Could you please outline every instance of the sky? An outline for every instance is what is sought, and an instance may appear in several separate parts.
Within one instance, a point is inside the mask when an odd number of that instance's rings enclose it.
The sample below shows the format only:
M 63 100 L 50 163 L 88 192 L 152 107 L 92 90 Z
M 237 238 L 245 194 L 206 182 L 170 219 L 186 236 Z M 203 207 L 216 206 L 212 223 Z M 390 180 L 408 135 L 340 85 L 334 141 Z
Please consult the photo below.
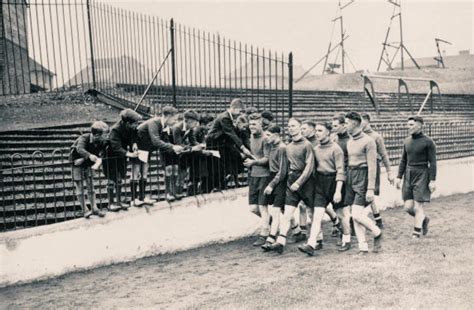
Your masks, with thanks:
M 174 18 L 176 22 L 205 31 L 216 32 L 230 39 L 250 44 L 274 51 L 286 53 L 293 52 L 295 64 L 308 68 L 325 55 L 332 35 L 333 45 L 339 43 L 340 33 L 338 22 L 334 30 L 332 19 L 336 17 L 338 5 L 337 0 L 327 1 L 279 1 L 257 0 L 250 1 L 210 0 L 187 1 L 179 0 L 170 1 L 158 0 L 100 0 L 104 3 L 141 13 L 153 15 L 166 19 Z M 473 23 L 474 15 L 472 0 L 437 1 L 429 0 L 402 0 L 403 37 L 405 46 L 415 58 L 436 56 L 435 37 L 451 42 L 452 45 L 442 44 L 441 49 L 446 51 L 446 55 L 457 55 L 459 50 L 470 49 L 472 54 L 474 50 L 474 38 Z M 344 29 L 349 37 L 345 42 L 345 50 L 354 66 L 346 59 L 346 71 L 367 70 L 375 71 L 394 6 L 385 0 L 356 0 L 343 10 Z M 399 42 L 399 25 L 397 19 L 392 22 L 390 42 Z M 320 64 L 312 73 L 319 74 L 322 69 Z M 351 0 L 345 0 L 343 5 Z

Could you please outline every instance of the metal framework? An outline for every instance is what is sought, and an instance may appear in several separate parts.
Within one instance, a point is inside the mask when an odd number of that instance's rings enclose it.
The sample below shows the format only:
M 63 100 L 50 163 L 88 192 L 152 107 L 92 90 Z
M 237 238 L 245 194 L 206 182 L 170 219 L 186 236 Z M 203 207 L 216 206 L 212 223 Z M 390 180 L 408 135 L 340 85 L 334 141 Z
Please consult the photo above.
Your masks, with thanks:
M 324 61 L 322 72 L 323 76 L 326 73 L 334 73 L 336 69 L 340 67 L 342 69 L 342 73 L 345 73 L 345 57 L 350 61 L 355 71 L 356 70 L 354 65 L 350 60 L 344 47 L 344 42 L 350 37 L 345 33 L 344 28 L 342 10 L 354 2 L 356 0 L 351 0 L 345 4 L 342 4 L 340 0 L 338 3 L 338 7 L 337 16 L 332 20 L 333 26 L 327 51 L 325 55 L 323 56 L 305 72 L 301 76 L 295 80 L 295 84 L 302 80 L 318 65 L 323 61 Z M 332 44 L 335 26 L 335 22 L 339 19 L 340 31 L 340 41 L 335 45 Z M 328 63 L 330 55 L 336 50 L 336 62 L 340 51 L 341 53 L 341 64 L 335 63 Z
M 392 64 L 400 50 L 401 70 L 404 70 L 404 52 L 406 52 L 412 61 L 419 70 L 420 68 L 418 64 L 406 47 L 403 41 L 402 13 L 401 4 L 401 0 L 389 0 L 387 1 L 393 5 L 393 11 L 388 28 L 386 34 L 384 42 L 382 43 L 383 47 L 379 60 L 377 70 L 378 72 L 383 61 L 387 66 L 387 70 L 393 70 Z M 392 24 L 395 18 L 398 18 L 400 31 L 400 42 L 388 42 Z M 394 50 L 392 57 L 389 53 L 389 48 Z
M 337 51 L 335 62 L 337 60 L 337 56 L 340 50 L 341 54 L 341 64 L 333 63 L 328 63 L 329 57 L 332 52 L 331 48 L 332 42 L 332 34 L 331 36 L 328 48 L 328 52 L 325 56 L 325 61 L 322 74 L 327 73 L 334 73 L 334 69 L 341 67 L 342 73 L 345 73 L 345 57 L 348 57 L 344 47 L 344 42 L 347 38 L 345 34 L 344 27 L 342 10 L 351 4 L 356 0 L 352 0 L 343 5 L 340 0 L 338 3 L 338 16 L 331 21 L 334 23 L 338 20 L 340 21 L 339 26 L 340 24 L 340 42 L 336 45 L 340 48 Z
M 435 38 L 435 41 L 437 49 L 438 55 L 440 57 L 434 57 L 434 58 L 437 62 L 438 67 L 446 68 L 445 67 L 445 66 L 442 54 L 440 50 L 439 44 L 440 42 L 445 43 L 450 45 L 453 44 L 449 42 L 438 38 Z
M 442 102 L 441 94 L 439 86 L 435 80 L 426 78 L 405 77 L 397 76 L 370 75 L 366 74 L 362 74 L 364 82 L 364 92 L 367 94 L 375 109 L 377 114 L 380 115 L 380 108 L 376 99 L 376 96 L 372 79 L 379 79 L 398 80 L 398 106 L 397 104 L 398 113 L 400 113 L 400 107 L 402 95 L 402 87 L 406 91 L 404 92 L 407 97 L 411 113 L 413 113 L 413 106 L 409 90 L 408 89 L 408 85 L 406 81 L 425 82 L 429 82 L 430 89 L 419 108 L 416 115 L 420 115 L 424 109 L 426 104 L 430 99 L 430 113 L 432 114 L 434 111 L 434 105 L 433 94 L 437 91 L 439 101 L 444 113 L 446 113 L 446 110 Z

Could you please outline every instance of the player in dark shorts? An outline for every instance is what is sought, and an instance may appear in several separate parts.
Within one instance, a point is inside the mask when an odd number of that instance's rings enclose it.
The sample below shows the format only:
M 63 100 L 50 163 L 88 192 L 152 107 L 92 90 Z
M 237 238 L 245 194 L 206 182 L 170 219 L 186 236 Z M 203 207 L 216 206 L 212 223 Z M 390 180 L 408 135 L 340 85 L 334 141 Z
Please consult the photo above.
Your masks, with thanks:
M 263 134 L 262 123 L 262 118 L 260 114 L 254 113 L 249 116 L 249 128 L 251 133 L 250 142 L 250 151 L 253 155 L 252 158 L 247 158 L 244 162 L 244 166 L 250 169 L 249 180 L 249 206 L 252 213 L 254 209 L 259 209 L 260 219 L 260 233 L 258 239 L 252 244 L 255 246 L 262 246 L 265 242 L 270 232 L 270 216 L 267 204 L 267 196 L 263 193 L 270 181 L 270 172 L 268 167 L 270 146 L 266 142 Z
M 423 124 L 423 119 L 419 116 L 413 116 L 408 119 L 407 125 L 410 136 L 405 139 L 403 151 L 396 182 L 397 188 L 400 188 L 402 176 L 403 178 L 402 196 L 406 212 L 414 217 L 414 225 L 413 238 L 420 238 L 421 234 L 426 235 L 428 231 L 429 217 L 426 216 L 424 210 L 424 204 L 430 202 L 431 194 L 437 188 L 435 183 L 437 170 L 436 155 L 436 148 L 435 144 L 431 138 L 423 134 L 422 130 Z
M 304 202 L 301 201 L 298 206 L 299 212 L 299 229 L 294 227 L 293 227 L 292 231 L 295 232 L 292 237 L 295 243 L 307 240 L 307 226 L 312 223 L 310 222 L 313 217 L 312 212 L 311 206 L 306 206 Z M 315 134 L 315 122 L 311 120 L 307 120 L 302 122 L 301 129 L 301 133 L 304 138 L 310 142 L 313 148 L 318 144 Z
M 382 162 L 386 170 L 388 180 L 391 185 L 395 184 L 394 183 L 394 177 L 391 172 L 391 166 L 388 154 L 385 145 L 383 137 L 377 132 L 373 130 L 370 124 L 370 115 L 367 113 L 361 113 L 362 120 L 362 124 L 363 132 L 370 137 L 376 142 L 377 154 L 377 164 L 376 181 L 374 195 L 375 193 L 374 200 L 371 204 L 374 219 L 378 227 L 382 229 L 383 227 L 383 222 L 376 201 L 377 198 L 380 194 L 380 179 L 381 167 L 380 162 Z
M 342 112 L 334 116 L 332 120 L 333 131 L 335 134 L 334 141 L 340 146 L 342 150 L 344 155 L 344 159 L 345 175 L 347 176 L 348 165 L 347 142 L 349 141 L 350 137 L 347 131 L 345 120 L 345 116 Z M 343 201 L 343 205 L 339 208 L 335 210 L 340 220 L 341 224 L 342 234 L 342 238 L 340 241 L 340 246 L 339 251 L 348 251 L 351 247 L 351 235 L 353 224 L 350 213 L 350 206 L 344 204 L 344 198 Z M 345 189 L 344 187 L 343 195 L 345 195 Z
M 268 197 L 267 199 L 271 221 L 270 233 L 265 243 L 262 247 L 263 250 L 268 251 L 270 245 L 276 241 L 276 236 L 278 232 L 280 220 L 280 215 L 283 213 L 284 209 L 286 193 L 286 182 L 288 166 L 288 162 L 286 152 L 286 145 L 281 140 L 282 128 L 277 125 L 270 125 L 265 132 L 265 138 L 270 148 L 269 158 L 270 182 L 265 189 L 264 194 Z
M 342 207 L 342 195 L 343 183 L 345 179 L 344 158 L 343 152 L 337 143 L 331 141 L 330 136 L 332 125 L 327 122 L 322 123 L 317 123 L 315 130 L 319 144 L 313 148 L 315 156 L 316 167 L 315 188 L 313 210 L 313 217 L 310 235 L 307 244 L 297 247 L 300 251 L 313 257 L 317 244 L 317 238 L 321 230 L 321 225 L 325 212 L 326 207 L 331 203 L 335 209 Z M 316 249 L 322 249 L 322 240 L 320 246 Z
M 348 159 L 348 172 L 346 184 L 345 205 L 351 205 L 351 211 L 354 222 L 354 226 L 359 245 L 359 254 L 368 254 L 368 245 L 366 239 L 366 229 L 368 229 L 374 234 L 374 246 L 373 251 L 378 252 L 381 248 L 382 231 L 369 216 L 372 208 L 367 208 L 373 200 L 375 187 L 376 165 L 377 155 L 375 141 L 371 138 L 362 132 L 360 114 L 356 112 L 349 112 L 346 116 L 346 122 L 347 130 L 351 138 L 347 143 Z
M 313 174 L 314 166 L 314 153 L 311 145 L 301 134 L 301 121 L 291 117 L 288 123 L 288 131 L 291 137 L 292 142 L 288 144 L 286 148 L 289 168 L 288 174 L 284 213 L 280 220 L 280 231 L 276 242 L 270 246 L 270 250 L 274 251 L 281 254 L 286 244 L 286 238 L 289 231 L 294 213 L 300 201 L 302 201 L 307 205 L 312 206 L 314 197 L 314 178 Z
M 306 240 L 306 225 L 310 227 L 313 216 L 312 212 L 313 210 L 312 206 L 308 207 L 301 202 L 299 206 L 300 216 L 300 227 L 302 231 L 303 237 L 298 238 L 299 234 L 292 235 L 296 242 Z M 316 137 L 315 132 L 316 122 L 311 120 L 303 121 L 301 128 L 303 137 L 304 137 L 311 143 L 313 148 L 320 143 Z M 333 224 L 333 227 L 331 235 L 334 237 L 338 236 L 340 229 L 340 223 L 337 215 L 333 208 L 331 203 L 326 209 L 326 213 L 330 218 Z M 323 238 L 322 229 L 318 239 L 318 244 L 321 244 Z

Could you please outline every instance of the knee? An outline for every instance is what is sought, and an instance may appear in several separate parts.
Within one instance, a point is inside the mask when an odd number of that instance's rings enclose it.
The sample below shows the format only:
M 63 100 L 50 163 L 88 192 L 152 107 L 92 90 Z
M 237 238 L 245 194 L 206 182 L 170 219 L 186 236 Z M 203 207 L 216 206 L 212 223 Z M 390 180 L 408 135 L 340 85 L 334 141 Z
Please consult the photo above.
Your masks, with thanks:
M 414 206 L 413 202 L 410 202 L 406 201 L 404 205 L 404 210 L 409 213 L 414 212 Z
M 353 220 L 358 222 L 361 221 L 361 220 L 363 216 L 361 210 L 357 209 L 353 209 L 351 213 Z

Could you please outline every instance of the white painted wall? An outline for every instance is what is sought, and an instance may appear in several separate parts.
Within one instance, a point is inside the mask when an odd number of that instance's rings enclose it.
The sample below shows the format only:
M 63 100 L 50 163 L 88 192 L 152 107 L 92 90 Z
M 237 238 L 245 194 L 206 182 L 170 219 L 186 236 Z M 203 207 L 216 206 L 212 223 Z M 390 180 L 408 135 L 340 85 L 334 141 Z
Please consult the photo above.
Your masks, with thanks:
M 249 212 L 247 206 L 247 189 L 243 188 L 222 193 L 216 193 L 197 198 L 188 198 L 173 204 L 171 209 L 165 202 L 148 209 L 140 209 L 134 208 L 128 212 L 110 213 L 103 219 L 79 219 L 62 223 L 0 234 L 0 287 L 18 283 L 53 277 L 69 272 L 94 268 L 115 263 L 135 260 L 147 256 L 179 251 L 215 242 L 225 242 L 254 234 L 258 225 L 258 218 Z M 461 159 L 439 162 L 438 177 L 438 189 L 433 196 L 447 195 L 474 191 L 473 173 L 474 169 L 474 157 Z M 382 175 L 382 196 L 378 204 L 384 208 L 401 205 L 400 192 L 389 186 L 386 177 Z

